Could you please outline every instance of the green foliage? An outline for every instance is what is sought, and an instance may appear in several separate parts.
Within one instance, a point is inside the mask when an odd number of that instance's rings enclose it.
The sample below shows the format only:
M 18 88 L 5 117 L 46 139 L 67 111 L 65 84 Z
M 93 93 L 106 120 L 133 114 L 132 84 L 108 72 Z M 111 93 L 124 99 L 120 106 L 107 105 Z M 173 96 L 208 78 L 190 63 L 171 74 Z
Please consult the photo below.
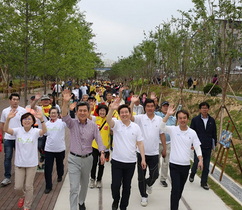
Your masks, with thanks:
M 216 96 L 221 93 L 222 93 L 222 89 L 217 85 L 215 85 L 211 91 L 210 90 L 211 89 L 214 84 L 212 83 L 207 84 L 203 89 L 205 95 L 206 94 L 208 93 L 210 91 L 210 94 L 212 96 Z

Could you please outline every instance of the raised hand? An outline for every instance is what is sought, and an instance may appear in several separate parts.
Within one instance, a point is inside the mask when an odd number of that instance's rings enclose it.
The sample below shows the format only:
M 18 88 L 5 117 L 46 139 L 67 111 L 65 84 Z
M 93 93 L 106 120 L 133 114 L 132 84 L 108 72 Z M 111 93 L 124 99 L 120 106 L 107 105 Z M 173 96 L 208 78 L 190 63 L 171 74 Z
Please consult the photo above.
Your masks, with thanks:
M 11 119 L 15 117 L 17 112 L 19 112 L 15 109 L 11 109 L 7 117 L 9 119 Z
M 133 95 L 131 98 L 131 102 L 135 103 L 136 102 L 139 100 L 139 96 L 137 95 Z
M 42 110 L 41 112 L 38 108 L 36 111 L 36 113 L 35 117 L 41 120 L 42 122 L 43 118 L 43 115 Z
M 153 100 L 158 97 L 156 96 L 155 92 L 151 92 L 151 94 L 150 98 Z
M 77 102 L 73 102 L 73 103 L 69 105 L 69 108 L 72 112 L 74 110 L 77 104 Z
M 122 87 L 119 89 L 119 92 L 124 92 L 122 91 L 126 88 Z
M 174 114 L 176 111 L 176 109 L 172 103 L 171 105 L 169 105 L 167 112 L 168 115 L 171 116 L 169 115 L 174 115 Z
M 71 97 L 71 93 L 70 90 L 65 89 L 63 92 L 63 98 L 64 102 L 69 102 L 72 96 Z
M 35 99 L 36 101 L 40 99 L 41 97 L 41 95 L 38 91 L 35 95 Z
M 110 104 L 110 108 L 114 110 L 117 110 L 120 104 L 120 100 L 121 102 L 120 98 L 116 97 L 113 102 L 113 103 Z

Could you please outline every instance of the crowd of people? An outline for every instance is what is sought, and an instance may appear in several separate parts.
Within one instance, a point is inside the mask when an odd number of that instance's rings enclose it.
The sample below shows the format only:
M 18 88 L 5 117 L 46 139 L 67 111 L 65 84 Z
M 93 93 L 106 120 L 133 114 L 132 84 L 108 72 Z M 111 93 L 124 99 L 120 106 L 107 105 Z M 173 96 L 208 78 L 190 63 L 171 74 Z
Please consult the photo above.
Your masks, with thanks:
M 131 182 L 137 165 L 138 186 L 141 199 L 140 204 L 144 207 L 148 205 L 148 197 L 152 192 L 152 187 L 158 177 L 162 187 L 167 187 L 168 170 L 170 170 L 171 184 L 170 209 L 175 210 L 179 209 L 179 203 L 188 175 L 190 182 L 193 182 L 198 168 L 202 170 L 201 187 L 208 191 L 207 179 L 212 146 L 217 143 L 215 120 L 209 114 L 209 103 L 203 102 L 198 106 L 200 114 L 192 119 L 190 128 L 188 127 L 189 113 L 185 110 L 176 110 L 174 106 L 167 101 L 163 101 L 159 107 L 159 99 L 153 91 L 149 97 L 145 92 L 138 96 L 131 90 L 128 85 L 116 84 L 106 81 L 94 81 L 90 84 L 82 83 L 82 85 L 77 84 L 73 87 L 70 79 L 67 83 L 53 86 L 53 93 L 48 95 L 42 95 L 38 93 L 30 98 L 31 103 L 25 108 L 19 106 L 20 96 L 16 93 L 12 93 L 9 98 L 10 106 L 3 110 L 1 116 L 1 129 L 4 141 L 4 179 L 0 184 L 5 187 L 11 183 L 11 161 L 15 150 L 15 184 L 14 189 L 19 197 L 18 208 L 31 209 L 33 198 L 33 184 L 36 171 L 40 164 L 44 162 L 44 175 L 46 183 L 44 193 L 48 194 L 52 189 L 52 176 L 54 160 L 56 161 L 57 171 L 57 181 L 61 183 L 65 168 L 63 163 L 66 155 L 65 132 L 67 127 L 70 131 L 70 151 L 68 155 L 68 169 L 70 184 L 70 210 L 86 210 L 85 199 L 89 188 L 101 188 L 105 162 L 109 161 L 111 156 L 111 189 L 113 201 L 112 210 L 127 209 L 131 192 Z M 191 150 L 194 150 L 194 163 L 189 176 Z M 56 96 L 61 96 L 62 100 L 61 107 L 55 102 Z

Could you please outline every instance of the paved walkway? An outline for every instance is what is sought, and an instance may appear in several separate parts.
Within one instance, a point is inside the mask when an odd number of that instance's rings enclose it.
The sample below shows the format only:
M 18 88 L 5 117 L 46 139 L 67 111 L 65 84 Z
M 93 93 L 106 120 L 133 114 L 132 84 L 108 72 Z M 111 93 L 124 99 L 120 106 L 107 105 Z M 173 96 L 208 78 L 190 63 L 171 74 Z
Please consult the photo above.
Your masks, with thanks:
M 180 210 L 205 210 L 212 210 L 216 209 L 223 210 L 229 209 L 219 197 L 211 190 L 207 191 L 200 187 L 200 178 L 196 176 L 195 181 L 191 183 L 187 181 L 180 204 Z M 88 192 L 86 202 L 87 210 L 96 210 L 94 209 L 102 210 L 106 210 L 111 209 L 112 199 L 110 186 L 111 182 L 111 167 L 110 162 L 106 162 L 105 166 L 103 182 L 103 188 L 99 189 L 89 189 Z M 160 210 L 164 209 L 168 210 L 169 208 L 170 195 L 171 185 L 169 181 L 167 189 L 161 186 L 158 180 L 157 180 L 153 188 L 153 193 L 149 196 L 148 205 L 145 209 Z M 56 192 L 58 197 L 54 208 L 56 210 L 69 210 L 69 180 L 68 173 L 61 188 L 58 196 L 58 192 Z M 137 174 L 136 170 L 132 182 L 132 188 L 130 200 L 129 207 L 128 209 L 133 210 L 143 209 L 140 204 L 140 197 L 138 187 Z M 228 178 L 224 175 L 221 184 L 223 189 L 232 188 L 235 193 L 231 193 L 237 198 L 237 201 L 241 201 L 242 197 L 242 191 L 241 186 L 237 185 L 234 181 Z M 8 99 L 2 99 L 0 102 L 0 113 L 4 107 L 5 108 L 9 106 Z M 40 199 L 35 199 L 34 203 L 35 202 L 39 202 L 32 205 L 36 206 L 40 206 L 40 202 L 44 202 L 48 195 L 37 195 L 43 197 Z M 216 171 L 213 176 L 215 181 L 218 175 L 219 171 Z M 22 95 L 20 102 L 20 104 L 22 107 L 24 103 L 24 99 Z M 42 192 L 44 188 L 39 182 L 35 189 L 35 194 L 37 187 L 43 187 Z M 53 209 L 50 206 L 44 207 L 40 209 Z M 15 208 L 8 208 L 11 206 L 6 206 L 6 208 L 0 208 L 1 209 L 10 209 Z M 14 186 L 12 184 L 7 188 L 11 188 Z M 29 99 L 31 95 L 35 94 L 28 94 Z M 3 151 L 0 156 L 3 158 Z M 67 168 L 67 163 L 64 167 Z M 0 169 L 3 169 L 2 165 Z M 14 198 L 17 203 L 17 199 Z M 236 185 L 232 185 L 232 183 Z M 223 184 L 226 183 L 227 185 Z
M 179 210 L 213 210 L 217 209 L 222 210 L 226 210 L 231 209 L 211 190 L 207 191 L 200 187 L 200 178 L 196 176 L 193 184 L 187 181 L 180 204 Z M 131 195 L 128 209 L 133 210 L 147 209 L 154 210 L 168 210 L 169 208 L 171 185 L 169 180 L 168 183 L 168 187 L 164 188 L 159 182 L 159 180 L 156 181 L 153 187 L 153 192 L 148 198 L 148 203 L 147 207 L 143 207 L 139 204 L 141 199 L 138 188 L 137 171 L 136 169 L 134 175 L 132 182 Z M 101 189 L 96 188 L 92 189 L 88 189 L 87 197 L 85 203 L 87 210 L 111 210 L 112 200 L 110 185 L 111 183 L 111 166 L 110 162 L 106 162 L 105 167 L 103 179 L 103 188 Z M 68 175 L 67 175 L 60 193 L 55 206 L 54 210 L 69 210 L 69 179 Z

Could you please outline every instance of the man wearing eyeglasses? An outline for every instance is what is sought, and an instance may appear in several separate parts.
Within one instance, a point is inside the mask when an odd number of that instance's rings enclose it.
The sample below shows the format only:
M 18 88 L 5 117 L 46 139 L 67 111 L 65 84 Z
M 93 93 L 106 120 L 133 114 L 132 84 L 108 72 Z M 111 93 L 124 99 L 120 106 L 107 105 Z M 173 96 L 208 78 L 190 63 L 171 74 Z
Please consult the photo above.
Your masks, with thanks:
M 203 159 L 203 169 L 201 179 L 201 187 L 205 189 L 205 190 L 209 190 L 207 183 L 208 176 L 209 172 L 209 167 L 211 155 L 211 151 L 212 147 L 216 145 L 217 141 L 217 133 L 216 124 L 214 118 L 212 117 L 208 114 L 209 110 L 209 105 L 207 102 L 203 102 L 199 104 L 199 108 L 200 114 L 192 119 L 190 127 L 194 130 L 195 130 L 201 143 L 201 147 Z M 198 160 L 196 152 L 194 150 L 194 161 L 193 166 L 191 169 L 191 173 L 189 179 L 190 183 L 194 181 L 194 177 L 197 171 Z
M 10 184 L 11 182 L 10 177 L 11 179 L 11 163 L 13 154 L 13 150 L 15 147 L 15 137 L 7 133 L 3 134 L 3 127 L 8 115 L 11 109 L 12 110 L 16 110 L 17 112 L 16 116 L 12 118 L 10 122 L 9 121 L 9 126 L 10 128 L 14 128 L 21 127 L 21 123 L 20 121 L 21 117 L 26 111 L 27 110 L 19 106 L 19 102 L 20 98 L 19 94 L 15 93 L 13 93 L 9 96 L 9 100 L 10 106 L 2 111 L 0 123 L 1 132 L 4 137 L 4 150 L 5 154 L 4 165 L 5 172 L 4 174 L 5 178 L 4 179 L 1 183 L 2 186 L 6 186 Z

